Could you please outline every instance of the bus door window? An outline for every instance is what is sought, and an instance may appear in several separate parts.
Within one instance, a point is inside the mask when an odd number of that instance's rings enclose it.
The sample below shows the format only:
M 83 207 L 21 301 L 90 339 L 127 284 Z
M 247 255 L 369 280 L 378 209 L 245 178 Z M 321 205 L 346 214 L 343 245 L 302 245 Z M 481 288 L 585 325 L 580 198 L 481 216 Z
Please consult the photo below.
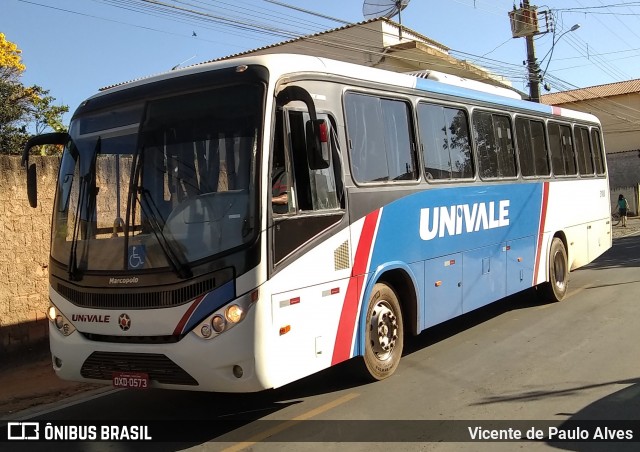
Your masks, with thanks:
M 294 177 L 297 206 L 300 211 L 319 211 L 335 209 L 339 208 L 336 187 L 336 177 L 331 157 L 328 168 L 322 169 L 310 169 L 306 152 L 306 137 L 305 124 L 310 118 L 307 112 L 297 111 L 289 111 L 288 118 L 288 124 Z M 331 125 L 327 114 L 318 114 L 318 119 L 324 119 Z
M 285 133 L 283 119 L 283 111 L 279 110 L 276 115 L 276 123 L 274 135 L 273 155 L 272 155 L 270 176 L 271 180 L 271 203 L 273 214 L 287 214 L 293 206 L 293 202 L 294 198 L 290 182 L 291 178 L 291 174 L 289 161 L 286 157 L 285 146 Z
M 332 224 L 339 222 L 343 215 L 341 167 L 336 146 L 334 127 L 330 126 L 330 136 L 334 137 L 331 144 L 332 151 L 328 167 L 323 169 L 310 169 L 306 149 L 306 135 L 305 124 L 310 118 L 305 110 L 286 108 L 277 113 L 271 173 L 272 179 L 272 211 L 274 215 L 274 263 L 278 262 Z M 331 125 L 332 121 L 327 114 L 318 113 L 318 119 L 324 119 Z M 286 206 L 282 202 L 282 196 L 286 188 Z

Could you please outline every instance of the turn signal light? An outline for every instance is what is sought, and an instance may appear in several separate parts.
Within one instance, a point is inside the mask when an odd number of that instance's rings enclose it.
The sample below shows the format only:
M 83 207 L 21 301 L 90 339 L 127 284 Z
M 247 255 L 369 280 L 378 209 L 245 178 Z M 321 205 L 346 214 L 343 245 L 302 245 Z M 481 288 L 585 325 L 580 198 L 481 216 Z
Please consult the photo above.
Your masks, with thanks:
M 286 326 L 280 328 L 279 333 L 281 335 L 287 334 L 291 329 L 290 325 L 286 325 Z

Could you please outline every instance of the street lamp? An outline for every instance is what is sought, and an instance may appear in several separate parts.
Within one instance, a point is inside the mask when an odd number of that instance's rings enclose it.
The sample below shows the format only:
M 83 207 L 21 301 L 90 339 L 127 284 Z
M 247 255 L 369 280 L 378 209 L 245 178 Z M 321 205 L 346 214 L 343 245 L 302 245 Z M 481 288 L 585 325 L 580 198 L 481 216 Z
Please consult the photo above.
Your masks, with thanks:
M 576 31 L 580 26 L 580 24 L 574 24 L 570 29 L 565 31 L 559 35 L 557 39 L 553 39 L 551 48 L 543 58 L 542 57 L 541 64 L 546 58 L 549 54 L 549 59 L 545 68 L 545 69 L 540 77 L 541 79 L 544 78 L 553 55 L 553 51 L 555 46 L 564 35 L 570 32 Z

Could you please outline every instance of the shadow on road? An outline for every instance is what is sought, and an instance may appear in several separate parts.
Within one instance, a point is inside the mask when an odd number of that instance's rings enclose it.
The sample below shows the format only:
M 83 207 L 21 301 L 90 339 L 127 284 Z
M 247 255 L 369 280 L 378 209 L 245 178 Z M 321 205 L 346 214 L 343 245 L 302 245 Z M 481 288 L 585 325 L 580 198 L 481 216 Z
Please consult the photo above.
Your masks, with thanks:
M 640 266 L 640 235 L 637 235 L 614 239 L 612 248 L 610 249 L 592 263 L 582 268 L 586 269 L 605 269 L 629 267 L 636 267 Z
M 592 437 L 596 428 L 600 427 L 602 432 L 606 425 L 608 429 L 620 430 L 624 433 L 633 428 L 634 434 L 634 442 L 585 442 L 581 441 L 569 442 L 560 442 L 550 441 L 546 444 L 564 450 L 587 452 L 605 451 L 638 451 L 638 438 L 640 419 L 640 378 L 635 379 L 604 383 L 599 386 L 614 385 L 630 385 L 624 388 L 596 401 L 575 413 L 564 423 L 559 426 L 560 429 L 576 429 L 579 425 L 589 429 Z M 580 391 L 583 388 L 575 388 Z

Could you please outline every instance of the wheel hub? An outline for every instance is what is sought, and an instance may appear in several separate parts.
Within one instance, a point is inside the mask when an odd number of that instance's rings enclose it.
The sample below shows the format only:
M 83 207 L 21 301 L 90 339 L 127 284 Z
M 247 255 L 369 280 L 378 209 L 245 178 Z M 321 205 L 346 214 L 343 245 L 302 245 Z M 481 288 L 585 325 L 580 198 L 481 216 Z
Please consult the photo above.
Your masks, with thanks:
M 397 317 L 385 301 L 379 301 L 374 308 L 371 316 L 370 333 L 370 343 L 373 351 L 380 360 L 387 359 L 393 350 L 396 344 L 398 327 L 397 322 Z
M 566 283 L 565 278 L 565 267 L 564 260 L 559 252 L 554 255 L 554 268 L 555 284 L 560 290 L 564 289 Z

